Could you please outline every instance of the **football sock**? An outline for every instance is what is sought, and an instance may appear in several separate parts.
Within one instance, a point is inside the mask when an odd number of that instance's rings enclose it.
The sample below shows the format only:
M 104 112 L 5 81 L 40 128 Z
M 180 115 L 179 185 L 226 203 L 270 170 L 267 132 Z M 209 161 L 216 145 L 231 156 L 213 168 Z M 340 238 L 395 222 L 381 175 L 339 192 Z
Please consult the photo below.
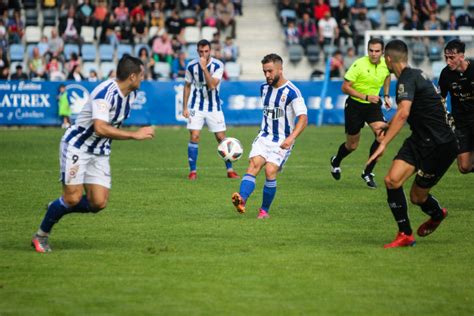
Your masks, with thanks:
M 419 205 L 421 207 L 422 211 L 428 215 L 435 221 L 441 221 L 443 218 L 442 208 L 440 207 L 439 203 L 433 196 L 429 194 L 427 199 L 424 203 Z
M 267 178 L 264 186 L 263 189 L 263 197 L 261 209 L 267 212 L 268 212 L 272 202 L 275 196 L 277 188 L 277 183 L 276 179 L 271 180 Z
M 367 165 L 364 171 L 364 174 L 367 174 L 372 173 L 373 170 L 377 162 L 378 161 L 374 160 L 368 165 Z M 376 140 L 375 139 L 370 148 L 369 154 L 369 158 L 375 152 L 378 147 L 380 143 Z
M 230 161 L 225 161 L 225 163 L 227 171 L 231 171 L 233 169 L 232 164 L 232 162 Z
M 188 159 L 189 163 L 190 171 L 196 171 L 196 167 L 198 155 L 198 143 L 190 142 L 188 144 Z
M 344 141 L 339 147 L 338 152 L 334 160 L 333 161 L 334 166 L 336 167 L 340 166 L 341 161 L 352 152 L 346 148 Z
M 250 174 L 245 174 L 242 179 L 240 186 L 240 190 L 239 192 L 243 200 L 246 201 L 250 195 L 251 195 L 255 188 L 256 181 L 256 177 Z
M 59 221 L 65 214 L 67 214 L 68 209 L 68 205 L 64 201 L 62 196 L 49 204 L 46 214 L 40 226 L 40 228 L 43 232 L 48 233 L 52 230 L 53 225 Z
M 402 187 L 396 189 L 387 189 L 387 201 L 394 217 L 398 225 L 400 232 L 404 232 L 407 235 L 411 235 L 412 231 L 408 217 L 407 204 L 406 198 Z

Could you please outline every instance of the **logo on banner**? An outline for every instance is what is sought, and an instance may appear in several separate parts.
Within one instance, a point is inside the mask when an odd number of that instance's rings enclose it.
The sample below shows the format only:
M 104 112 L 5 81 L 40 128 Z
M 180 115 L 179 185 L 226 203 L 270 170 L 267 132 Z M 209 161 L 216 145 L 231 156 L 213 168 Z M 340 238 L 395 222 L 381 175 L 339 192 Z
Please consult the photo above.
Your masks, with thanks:
M 181 84 L 180 85 L 176 85 L 174 86 L 175 96 L 175 117 L 177 121 L 181 121 L 185 122 L 188 120 L 182 115 L 183 111 L 183 94 L 184 86 L 185 85 Z
M 137 91 L 136 96 L 131 105 L 131 108 L 134 110 L 142 110 L 147 101 L 146 94 L 144 91 Z
M 81 85 L 77 84 L 68 84 L 70 85 L 66 85 L 66 90 L 68 94 L 71 111 L 73 115 L 75 115 L 79 114 L 82 109 L 85 105 L 89 99 L 90 95 L 89 91 Z

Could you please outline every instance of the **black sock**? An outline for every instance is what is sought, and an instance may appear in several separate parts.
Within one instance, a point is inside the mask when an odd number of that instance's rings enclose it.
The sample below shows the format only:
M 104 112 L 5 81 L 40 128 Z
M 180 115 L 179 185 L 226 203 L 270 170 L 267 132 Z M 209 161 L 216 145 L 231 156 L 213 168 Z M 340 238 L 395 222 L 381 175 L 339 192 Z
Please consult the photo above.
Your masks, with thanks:
M 368 165 L 367 165 L 364 171 L 364 174 L 367 174 L 372 173 L 373 170 L 377 162 L 378 161 L 374 160 Z M 376 139 L 375 139 L 370 148 L 369 154 L 369 158 L 374 153 L 380 144 Z
M 419 205 L 421 207 L 422 211 L 428 215 L 435 221 L 441 221 L 443 218 L 442 208 L 440 207 L 439 203 L 432 195 L 428 195 L 428 198 L 423 204 Z
M 387 201 L 394 217 L 398 225 L 400 232 L 404 232 L 407 235 L 411 235 L 412 231 L 409 220 L 407 210 L 407 203 L 405 195 L 402 187 L 396 189 L 387 189 Z
M 333 161 L 333 166 L 335 167 L 339 167 L 342 160 L 352 152 L 350 151 L 346 148 L 345 143 L 342 143 L 339 147 L 338 152 L 334 160 Z

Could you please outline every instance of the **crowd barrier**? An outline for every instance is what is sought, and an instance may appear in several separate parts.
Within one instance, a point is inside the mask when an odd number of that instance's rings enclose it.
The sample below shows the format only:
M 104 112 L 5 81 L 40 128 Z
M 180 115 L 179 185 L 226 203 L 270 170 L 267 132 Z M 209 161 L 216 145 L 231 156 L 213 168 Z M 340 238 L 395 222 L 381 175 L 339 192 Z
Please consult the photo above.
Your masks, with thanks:
M 58 116 L 58 89 L 60 84 L 65 84 L 73 114 L 77 115 L 89 97 L 90 93 L 98 83 L 86 82 L 49 82 L 27 81 L 2 81 L 0 85 L 0 126 L 15 126 L 19 125 L 34 126 L 46 126 L 61 125 Z M 169 82 L 148 82 L 143 82 L 132 108 L 131 117 L 126 121 L 126 125 L 185 125 L 185 120 L 182 114 L 182 98 L 184 83 L 175 81 Z M 223 102 L 223 109 L 227 125 L 259 125 L 262 118 L 262 106 L 259 94 L 262 82 L 244 81 L 222 82 L 221 86 L 220 95 Z M 295 85 L 300 89 L 308 107 L 309 124 L 344 124 L 343 110 L 346 97 L 341 91 L 342 81 L 332 81 L 328 82 L 325 100 L 321 101 L 321 94 L 323 87 L 323 81 L 294 81 Z M 391 118 L 396 110 L 384 111 L 387 119 Z M 392 82 L 391 96 L 394 96 L 395 83 Z

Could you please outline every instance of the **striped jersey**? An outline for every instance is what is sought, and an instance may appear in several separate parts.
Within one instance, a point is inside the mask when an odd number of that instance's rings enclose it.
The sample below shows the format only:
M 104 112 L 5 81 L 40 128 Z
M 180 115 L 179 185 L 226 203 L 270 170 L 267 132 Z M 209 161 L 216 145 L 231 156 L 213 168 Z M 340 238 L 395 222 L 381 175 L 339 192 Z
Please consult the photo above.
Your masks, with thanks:
M 129 117 L 132 104 L 135 98 L 135 92 L 132 92 L 126 97 L 122 94 L 115 79 L 111 79 L 103 82 L 93 90 L 87 102 L 79 114 L 74 124 L 66 132 L 62 139 L 65 142 L 83 151 L 98 155 L 110 155 L 112 139 L 98 136 L 94 130 L 93 121 L 97 119 L 105 121 L 117 128 L 121 126 L 123 121 Z
M 263 118 L 259 135 L 265 137 L 271 137 L 273 142 L 281 142 L 292 133 L 295 126 L 296 117 L 307 114 L 307 108 L 304 99 L 298 89 L 292 82 L 288 81 L 277 89 L 266 83 L 261 86 L 261 99 L 263 107 Z
M 211 77 L 220 80 L 215 89 L 210 90 L 208 89 L 204 75 L 199 63 L 199 58 L 195 59 L 188 63 L 186 68 L 185 79 L 187 83 L 191 83 L 191 89 L 190 96 L 188 100 L 188 107 L 191 109 L 208 112 L 212 112 L 221 111 L 221 102 L 219 94 L 220 84 L 224 71 L 224 64 L 219 60 L 211 57 L 207 67 Z

